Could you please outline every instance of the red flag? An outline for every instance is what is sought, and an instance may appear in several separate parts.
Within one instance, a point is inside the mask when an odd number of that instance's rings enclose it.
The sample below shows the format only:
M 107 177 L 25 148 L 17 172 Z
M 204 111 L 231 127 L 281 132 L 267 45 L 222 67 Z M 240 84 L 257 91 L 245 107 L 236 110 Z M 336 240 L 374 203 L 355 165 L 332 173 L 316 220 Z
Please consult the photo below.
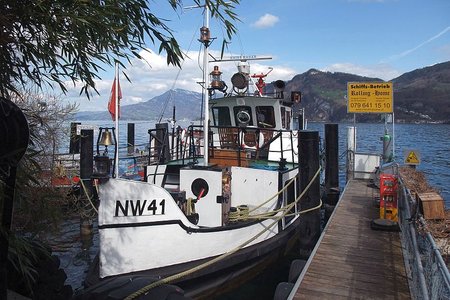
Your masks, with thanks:
M 116 79 L 114 79 L 111 91 L 110 98 L 108 105 L 108 109 L 112 117 L 113 122 L 115 119 L 115 111 L 116 91 Z M 118 82 L 118 101 L 119 99 L 118 106 L 118 118 L 120 118 L 120 100 L 122 97 L 122 95 L 119 80 Z

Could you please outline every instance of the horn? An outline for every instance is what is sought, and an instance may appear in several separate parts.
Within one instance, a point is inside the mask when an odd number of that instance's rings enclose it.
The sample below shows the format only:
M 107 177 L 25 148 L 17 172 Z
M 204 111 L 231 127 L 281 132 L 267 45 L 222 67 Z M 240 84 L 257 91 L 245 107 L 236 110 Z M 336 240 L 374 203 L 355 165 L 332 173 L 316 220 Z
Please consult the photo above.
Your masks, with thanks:
M 99 142 L 99 145 L 108 146 L 113 144 L 111 132 L 107 131 L 109 130 L 107 128 L 102 134 L 101 138 Z
M 282 80 L 278 80 L 274 82 L 274 86 L 278 89 L 281 90 L 285 88 L 285 82 Z

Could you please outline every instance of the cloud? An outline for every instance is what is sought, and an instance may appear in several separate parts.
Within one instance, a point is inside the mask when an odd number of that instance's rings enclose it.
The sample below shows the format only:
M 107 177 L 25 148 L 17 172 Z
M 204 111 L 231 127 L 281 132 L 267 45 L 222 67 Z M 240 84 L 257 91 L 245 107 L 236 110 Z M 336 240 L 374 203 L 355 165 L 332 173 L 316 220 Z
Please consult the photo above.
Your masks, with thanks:
M 158 54 L 152 51 L 148 52 L 144 51 L 139 54 L 147 59 L 145 61 L 137 59 L 132 60 L 132 64 L 127 66 L 125 72 L 132 82 L 128 82 L 124 76 L 120 74 L 120 82 L 123 98 L 121 102 L 123 106 L 146 101 L 167 91 L 173 88 L 178 88 L 198 92 L 202 92 L 201 85 L 197 82 L 202 82 L 202 71 L 200 67 L 202 64 L 202 55 L 197 51 L 185 52 L 187 57 L 182 64 L 182 69 L 171 66 L 167 66 L 166 60 L 166 56 Z M 102 80 L 95 80 L 96 87 L 100 95 L 95 95 L 88 101 L 84 95 L 78 95 L 82 84 L 78 84 L 74 87 L 72 83 L 67 82 L 68 93 L 64 97 L 68 102 L 79 103 L 80 111 L 95 110 L 106 110 L 107 105 L 109 98 L 114 75 L 113 72 L 104 75 Z M 273 67 L 273 71 L 266 77 L 266 82 L 271 82 L 279 79 L 284 80 L 290 80 L 297 72 L 291 68 L 283 66 L 276 66 L 269 63 L 272 61 L 259 61 L 255 62 L 250 61 L 251 70 L 251 74 L 268 73 L 269 67 Z M 237 72 L 237 66 L 238 62 L 210 62 L 209 67 L 209 72 L 212 71 L 214 65 L 218 65 L 222 73 L 222 78 L 227 84 L 230 92 L 231 86 L 230 79 L 233 74 Z M 220 51 L 209 51 L 215 57 L 220 57 Z
M 422 47 L 431 42 L 437 39 L 446 33 L 450 31 L 450 26 L 449 26 L 437 34 L 427 40 L 412 48 L 402 52 L 402 53 L 394 55 L 390 57 L 389 57 L 387 61 L 394 61 L 402 58 L 408 55 Z
M 279 18 L 276 16 L 266 13 L 266 14 L 262 16 L 255 22 L 251 24 L 251 26 L 256 28 L 261 29 L 272 27 L 279 21 Z
M 386 64 L 379 64 L 371 66 L 366 66 L 349 63 L 336 63 L 331 65 L 324 68 L 323 71 L 336 72 L 340 72 L 354 74 L 362 76 L 380 78 L 384 80 L 390 80 L 395 78 L 403 74 L 397 70 Z

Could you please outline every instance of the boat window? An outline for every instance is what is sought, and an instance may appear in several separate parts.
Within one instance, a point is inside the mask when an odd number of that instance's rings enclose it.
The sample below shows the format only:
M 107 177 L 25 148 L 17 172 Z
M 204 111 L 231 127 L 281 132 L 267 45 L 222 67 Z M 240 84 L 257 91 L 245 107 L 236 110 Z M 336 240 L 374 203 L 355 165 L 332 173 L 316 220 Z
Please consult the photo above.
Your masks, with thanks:
M 283 128 L 288 130 L 291 129 L 291 111 L 287 108 L 283 106 L 281 108 L 282 127 Z
M 214 124 L 216 126 L 231 126 L 231 123 L 230 112 L 228 107 L 214 107 L 212 108 Z
M 236 125 L 238 126 L 242 125 L 249 126 L 253 126 L 253 122 L 252 115 L 251 107 L 247 106 L 236 106 L 232 109 L 234 109 L 234 116 L 236 121 Z
M 274 108 L 271 106 L 256 106 L 256 114 L 258 123 L 258 127 L 267 128 L 274 128 L 275 126 L 275 119 Z

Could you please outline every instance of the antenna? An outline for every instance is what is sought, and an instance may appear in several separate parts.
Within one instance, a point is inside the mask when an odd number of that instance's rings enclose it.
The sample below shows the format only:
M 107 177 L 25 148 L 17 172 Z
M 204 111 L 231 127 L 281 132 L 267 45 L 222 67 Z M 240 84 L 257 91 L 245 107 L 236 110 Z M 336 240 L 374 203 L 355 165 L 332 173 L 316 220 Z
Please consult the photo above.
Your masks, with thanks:
M 231 56 L 219 59 L 215 58 L 211 55 L 209 56 L 212 57 L 213 60 L 208 61 L 211 62 L 225 62 L 238 61 L 245 62 L 251 60 L 269 60 L 273 58 L 271 56 L 267 56 L 249 55 L 245 55 Z

